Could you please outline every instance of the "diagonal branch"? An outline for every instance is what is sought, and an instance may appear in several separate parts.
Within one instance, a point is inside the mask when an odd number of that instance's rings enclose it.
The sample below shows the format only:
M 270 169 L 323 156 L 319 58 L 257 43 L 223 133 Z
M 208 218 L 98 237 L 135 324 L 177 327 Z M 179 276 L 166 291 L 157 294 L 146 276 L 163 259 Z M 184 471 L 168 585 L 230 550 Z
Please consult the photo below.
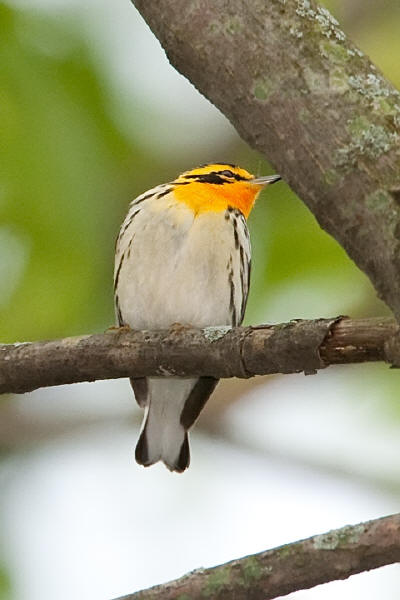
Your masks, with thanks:
M 202 600 L 207 597 L 216 600 L 267 600 L 338 579 L 345 579 L 352 575 L 389 564 L 400 561 L 400 513 L 386 517 L 335 530 L 264 552 L 249 556 L 212 568 L 196 570 L 180 579 L 145 590 L 124 596 L 117 600 L 177 600 L 181 599 Z
M 392 318 L 380 318 L 355 320 L 340 317 L 332 319 L 298 320 L 276 325 L 263 325 L 251 327 L 212 327 L 202 330 L 187 328 L 177 325 L 166 331 L 140 331 L 112 328 L 103 334 L 82 336 L 51 341 L 0 345 L 0 393 L 22 393 L 42 387 L 102 379 L 150 375 L 165 376 L 186 376 L 207 375 L 219 378 L 237 377 L 246 378 L 257 375 L 304 372 L 308 374 L 332 364 L 354 363 L 385 360 L 398 363 L 397 325 Z
M 239 133 L 252 147 L 262 152 L 312 211 L 323 228 L 335 237 L 361 269 L 369 276 L 379 294 L 400 318 L 400 94 L 361 51 L 351 43 L 329 12 L 311 0 L 189 0 L 160 0 L 156 2 L 132 0 L 160 41 L 171 63 L 228 117 Z

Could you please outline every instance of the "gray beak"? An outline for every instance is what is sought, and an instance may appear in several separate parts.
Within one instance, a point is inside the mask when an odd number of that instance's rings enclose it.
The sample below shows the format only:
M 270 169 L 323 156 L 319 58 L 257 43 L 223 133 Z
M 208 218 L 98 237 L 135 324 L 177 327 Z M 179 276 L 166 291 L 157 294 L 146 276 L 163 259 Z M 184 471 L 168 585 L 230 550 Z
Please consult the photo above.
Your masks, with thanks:
M 281 176 L 276 174 L 277 175 L 264 176 L 252 179 L 250 182 L 251 183 L 259 185 L 265 185 L 272 184 L 282 179 Z

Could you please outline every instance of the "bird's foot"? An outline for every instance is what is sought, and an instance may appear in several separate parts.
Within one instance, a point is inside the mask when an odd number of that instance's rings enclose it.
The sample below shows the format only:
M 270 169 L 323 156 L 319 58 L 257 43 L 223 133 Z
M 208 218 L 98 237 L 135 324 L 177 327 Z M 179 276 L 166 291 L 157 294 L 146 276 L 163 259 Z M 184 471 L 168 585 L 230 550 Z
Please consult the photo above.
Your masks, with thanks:
M 128 325 L 124 325 L 122 326 L 112 326 L 108 328 L 107 327 L 106 334 L 107 332 L 114 333 L 122 333 L 131 331 L 131 327 Z

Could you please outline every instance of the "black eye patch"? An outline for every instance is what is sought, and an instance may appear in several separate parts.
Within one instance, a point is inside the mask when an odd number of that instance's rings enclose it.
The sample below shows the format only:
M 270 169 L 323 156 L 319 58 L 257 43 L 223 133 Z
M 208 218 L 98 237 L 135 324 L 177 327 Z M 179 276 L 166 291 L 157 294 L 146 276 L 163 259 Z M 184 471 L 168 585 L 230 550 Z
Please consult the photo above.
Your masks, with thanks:
M 229 170 L 223 170 L 216 173 L 220 176 L 222 176 L 239 181 L 246 181 L 249 179 Z M 225 183 L 234 183 L 232 182 L 226 182 L 225 180 Z
M 239 181 L 247 181 L 249 178 L 244 177 L 229 170 L 223 170 L 219 171 L 213 171 L 209 173 L 202 174 L 190 173 L 192 174 L 183 175 L 183 179 L 192 179 L 198 182 L 205 183 L 222 185 L 225 184 L 233 184 L 234 180 Z M 226 177 L 227 179 L 222 178 Z

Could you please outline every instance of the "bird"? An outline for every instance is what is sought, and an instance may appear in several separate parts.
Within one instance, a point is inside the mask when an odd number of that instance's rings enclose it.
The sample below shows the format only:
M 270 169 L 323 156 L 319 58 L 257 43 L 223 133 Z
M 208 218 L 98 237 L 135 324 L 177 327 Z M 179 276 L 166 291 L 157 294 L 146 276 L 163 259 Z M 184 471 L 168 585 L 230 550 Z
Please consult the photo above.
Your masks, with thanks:
M 282 179 L 279 175 L 256 177 L 243 168 L 230 163 L 218 162 L 205 164 L 182 173 L 171 182 L 158 185 L 136 197 L 130 204 L 116 241 L 114 277 L 114 296 L 117 325 L 138 330 L 165 329 L 177 324 L 199 328 L 210 326 L 239 326 L 243 321 L 250 284 L 251 248 L 247 220 L 261 189 Z M 147 467 L 161 460 L 170 471 L 183 472 L 189 466 L 190 456 L 188 433 L 218 383 L 218 379 L 207 376 L 195 377 L 151 376 L 130 379 L 137 403 L 144 409 L 143 423 L 135 452 L 136 463 Z

